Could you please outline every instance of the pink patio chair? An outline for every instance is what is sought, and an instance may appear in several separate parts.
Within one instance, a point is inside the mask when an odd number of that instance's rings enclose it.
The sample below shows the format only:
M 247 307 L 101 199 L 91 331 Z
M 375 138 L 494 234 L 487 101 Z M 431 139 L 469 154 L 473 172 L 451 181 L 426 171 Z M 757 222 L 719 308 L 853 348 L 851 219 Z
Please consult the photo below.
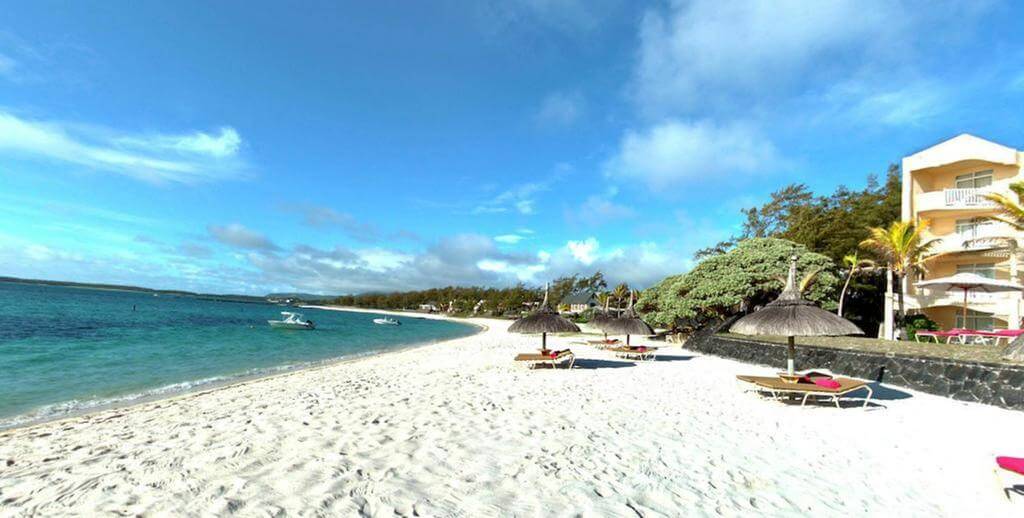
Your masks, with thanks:
M 1006 498 L 1010 499 L 1011 493 L 1024 494 L 1024 485 L 1007 484 L 1001 475 L 1008 472 L 1017 475 L 1024 476 L 1024 458 L 1001 456 L 997 456 L 996 461 L 997 467 L 994 471 L 998 484 L 1003 491 Z

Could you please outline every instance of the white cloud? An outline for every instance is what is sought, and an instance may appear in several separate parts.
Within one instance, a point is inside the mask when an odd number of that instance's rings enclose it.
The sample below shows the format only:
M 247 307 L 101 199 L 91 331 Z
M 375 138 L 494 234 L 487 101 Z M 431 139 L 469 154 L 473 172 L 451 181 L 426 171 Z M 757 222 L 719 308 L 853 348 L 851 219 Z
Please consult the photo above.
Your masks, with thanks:
M 406 265 L 415 259 L 414 255 L 394 251 L 381 248 L 373 248 L 357 251 L 356 253 L 368 269 L 381 272 L 396 269 Z
M 506 244 L 511 244 L 513 245 L 518 243 L 524 239 L 524 236 L 517 234 L 505 234 L 503 235 L 498 235 L 493 238 L 495 242 Z
M 630 208 L 613 201 L 611 196 L 591 195 L 576 209 L 567 213 L 567 220 L 573 223 L 579 223 L 589 225 L 598 225 L 633 217 L 636 213 Z
M 513 210 L 524 215 L 531 215 L 535 213 L 535 196 L 542 192 L 547 191 L 555 178 L 545 181 L 529 182 L 510 188 L 484 203 L 476 206 L 471 213 L 478 214 L 484 214 L 505 213 Z
M 535 213 L 535 209 L 534 207 L 535 201 L 531 199 L 526 199 L 522 200 L 519 200 L 514 203 L 516 210 L 521 214 L 526 215 L 530 215 Z
M 596 259 L 595 255 L 600 246 L 598 241 L 594 237 L 590 237 L 582 241 L 568 241 L 566 245 L 574 259 L 584 265 L 590 266 Z
M 865 84 L 860 82 L 847 82 L 836 85 L 819 98 L 812 98 L 808 100 L 811 104 L 825 105 L 825 109 L 817 114 L 816 119 L 827 123 L 839 119 L 848 120 L 866 125 L 876 125 L 881 124 L 900 127 L 920 125 L 936 117 L 951 106 L 956 105 L 953 94 L 947 86 L 933 81 L 916 80 L 903 82 L 891 87 Z
M 740 124 L 718 125 L 709 121 L 687 122 L 673 120 L 654 126 L 643 132 L 628 131 L 621 140 L 618 153 L 605 164 L 606 176 L 622 179 L 639 179 L 654 189 L 661 189 L 687 180 L 717 181 L 722 174 L 767 172 L 778 166 L 781 159 L 774 145 L 753 128 Z
M 545 97 L 535 116 L 536 121 L 543 126 L 569 126 L 576 122 L 583 114 L 585 109 L 583 96 L 578 92 L 567 93 L 563 92 L 554 92 Z
M 212 225 L 208 226 L 208 231 L 213 238 L 219 242 L 226 245 L 238 248 L 262 251 L 273 251 L 280 248 L 263 235 L 237 223 L 232 223 L 224 226 Z
M 236 158 L 240 139 L 234 130 L 223 130 L 219 136 L 214 137 L 201 133 L 153 138 L 134 136 L 112 136 L 109 130 L 24 119 L 8 112 L 0 111 L 0 154 L 19 155 L 75 164 L 101 171 L 116 173 L 142 180 L 159 183 L 192 183 L 230 178 L 238 175 L 241 164 Z
M 696 0 L 689 2 L 673 2 L 669 11 L 649 10 L 644 17 L 640 34 L 640 57 L 634 80 L 634 89 L 643 110 L 650 114 L 688 112 L 709 105 L 725 105 L 739 98 L 765 101 L 792 89 L 806 87 L 815 79 L 832 76 L 838 67 L 845 75 L 856 74 L 862 63 L 869 62 L 881 67 L 906 52 L 906 25 L 912 14 L 900 3 L 873 3 L 869 6 L 854 0 L 807 3 L 801 0 L 779 0 L 771 2 L 719 2 L 715 0 Z
M 241 138 L 235 129 L 230 127 L 222 127 L 216 135 L 200 132 L 182 135 L 161 135 L 122 137 L 116 139 L 115 144 L 126 147 L 130 147 L 152 152 L 170 151 L 179 153 L 205 155 L 216 158 L 225 158 L 237 155 L 242 144 Z

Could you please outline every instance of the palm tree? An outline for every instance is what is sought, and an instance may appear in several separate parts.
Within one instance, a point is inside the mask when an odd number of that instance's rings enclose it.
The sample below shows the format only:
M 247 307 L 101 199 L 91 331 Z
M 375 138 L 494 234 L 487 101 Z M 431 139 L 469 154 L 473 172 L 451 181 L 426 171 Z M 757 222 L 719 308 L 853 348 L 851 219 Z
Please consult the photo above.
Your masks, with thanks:
M 840 294 L 837 311 L 837 315 L 843 317 L 843 310 L 845 295 L 854 275 L 862 271 L 876 268 L 876 264 L 873 260 L 859 257 L 856 251 L 854 253 L 845 255 L 842 260 L 843 265 L 848 269 L 847 276 Z
M 616 301 L 617 313 L 621 313 L 622 306 L 622 302 L 630 295 L 631 291 L 629 286 L 625 283 L 620 283 L 614 290 L 612 294 Z
M 1014 192 L 1017 198 L 1016 202 L 1009 197 L 1000 193 L 989 193 L 982 195 L 987 199 L 996 203 L 1000 212 L 998 215 L 986 216 L 985 219 L 1001 222 L 1006 224 L 1018 231 L 1024 231 L 1024 206 L 1021 205 L 1024 200 L 1024 182 L 1015 182 L 1009 185 L 1010 190 Z
M 885 261 L 895 276 L 900 289 L 898 291 L 898 313 L 901 326 L 905 316 L 905 304 L 902 286 L 905 278 L 912 273 L 926 271 L 925 264 L 941 254 L 930 254 L 939 239 L 924 240 L 923 234 L 928 224 L 926 220 L 920 220 L 918 225 L 908 222 L 896 221 L 891 223 L 888 228 L 874 227 L 869 228 L 869 237 L 860 243 L 861 247 L 872 251 Z

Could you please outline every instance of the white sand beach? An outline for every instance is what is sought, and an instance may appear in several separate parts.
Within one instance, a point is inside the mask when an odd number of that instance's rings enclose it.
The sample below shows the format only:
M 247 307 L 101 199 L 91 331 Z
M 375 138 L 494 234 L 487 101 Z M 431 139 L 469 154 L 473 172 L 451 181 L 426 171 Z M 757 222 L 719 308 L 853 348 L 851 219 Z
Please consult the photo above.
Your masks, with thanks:
M 1011 516 L 1024 514 L 1024 502 L 1007 504 L 993 477 L 994 455 L 1024 455 L 1024 414 L 905 391 L 880 391 L 878 405 L 869 408 L 797 407 L 764 400 L 743 391 L 733 378 L 737 373 L 770 373 L 774 370 L 666 347 L 655 362 L 630 362 L 584 345 L 570 345 L 579 357 L 575 370 L 526 369 L 510 361 L 515 353 L 535 350 L 539 338 L 507 334 L 508 321 L 475 319 L 488 330 L 463 339 L 271 377 L 175 398 L 0 433 L 0 516 L 128 514 L 156 515 L 521 516 L 794 516 L 828 513 L 832 516 Z M 550 338 L 557 348 L 581 338 Z

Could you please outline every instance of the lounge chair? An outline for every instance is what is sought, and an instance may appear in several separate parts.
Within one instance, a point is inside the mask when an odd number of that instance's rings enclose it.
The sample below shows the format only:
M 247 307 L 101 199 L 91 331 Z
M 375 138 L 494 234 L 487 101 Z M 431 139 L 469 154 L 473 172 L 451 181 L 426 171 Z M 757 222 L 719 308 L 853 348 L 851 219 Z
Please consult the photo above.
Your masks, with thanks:
M 738 375 L 737 379 L 755 386 L 758 391 L 770 394 L 773 399 L 780 400 L 784 396 L 803 396 L 801 406 L 805 406 L 809 398 L 813 396 L 829 398 L 840 409 L 839 399 L 848 394 L 860 390 L 866 390 L 867 394 L 863 407 L 867 406 L 870 399 L 873 395 L 873 391 L 867 382 L 842 377 L 830 378 L 804 378 L 804 381 L 796 382 L 790 382 L 777 377 Z M 812 379 L 823 380 L 829 380 L 835 383 L 817 383 Z M 838 385 L 836 386 L 823 386 L 825 385 Z
M 658 348 L 654 347 L 640 346 L 621 346 L 607 349 L 612 352 L 618 357 L 629 359 L 642 360 L 654 360 L 656 357 Z
M 613 347 L 622 343 L 619 339 L 603 339 L 601 340 L 588 340 L 587 344 L 595 347 L 601 349 L 605 349 Z
M 513 359 L 517 362 L 523 362 L 531 368 L 541 365 L 550 365 L 554 368 L 561 364 L 568 363 L 567 367 L 571 370 L 575 361 L 575 357 L 571 350 L 566 349 L 561 351 L 550 351 L 546 353 L 520 353 Z
M 941 343 L 940 340 L 945 339 L 946 343 L 949 343 L 951 339 L 959 336 L 958 331 L 927 331 L 923 330 L 915 332 L 915 341 L 920 342 L 922 337 L 927 339 L 929 338 L 933 339 L 935 343 Z

